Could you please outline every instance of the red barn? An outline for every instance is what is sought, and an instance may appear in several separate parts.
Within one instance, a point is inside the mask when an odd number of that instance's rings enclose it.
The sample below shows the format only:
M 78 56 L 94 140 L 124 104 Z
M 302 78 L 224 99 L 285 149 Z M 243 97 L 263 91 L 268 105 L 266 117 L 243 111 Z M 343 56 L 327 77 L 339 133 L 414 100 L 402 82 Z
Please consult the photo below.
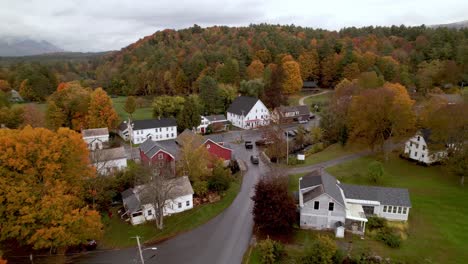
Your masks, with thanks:
M 218 158 L 225 160 L 223 161 L 227 161 L 231 160 L 232 155 L 232 151 L 231 149 L 224 146 L 222 142 L 216 142 L 210 139 L 208 139 L 203 143 L 206 148 L 208 151 L 210 153 Z
M 148 139 L 142 144 L 141 144 L 139 148 L 140 152 L 140 158 L 143 164 L 148 164 L 146 165 L 152 164 L 157 166 L 161 168 L 169 166 L 175 171 L 175 155 L 169 151 L 161 145 L 156 142 L 151 140 L 152 139 Z

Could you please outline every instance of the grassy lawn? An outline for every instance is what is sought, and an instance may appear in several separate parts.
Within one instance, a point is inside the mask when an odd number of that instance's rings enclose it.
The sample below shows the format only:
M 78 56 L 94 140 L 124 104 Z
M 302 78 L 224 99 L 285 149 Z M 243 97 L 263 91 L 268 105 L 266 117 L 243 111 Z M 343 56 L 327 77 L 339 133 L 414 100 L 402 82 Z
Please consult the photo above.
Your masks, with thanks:
M 240 189 L 241 179 L 231 183 L 230 187 L 225 193 L 222 199 L 217 202 L 196 207 L 194 209 L 164 218 L 165 226 L 162 231 L 158 230 L 153 222 L 135 226 L 132 226 L 121 220 L 115 213 L 110 221 L 106 216 L 105 223 L 104 236 L 100 244 L 105 248 L 116 248 L 127 247 L 136 245 L 135 236 L 138 235 L 142 237 L 144 242 L 155 242 L 169 238 L 178 234 L 192 229 L 205 223 L 220 213 L 230 205 L 235 198 Z
M 361 151 L 365 149 L 362 145 L 347 145 L 343 147 L 338 143 L 337 143 L 327 147 L 327 148 L 317 153 L 310 155 L 306 156 L 304 163 L 292 166 L 305 166 L 317 164 L 323 162 L 344 156 Z
M 293 106 L 295 105 L 299 105 L 299 99 L 303 97 L 308 95 L 313 94 L 313 93 L 309 91 L 305 92 L 302 92 L 302 91 L 297 94 L 291 95 L 288 97 L 288 101 L 289 105 Z
M 120 117 L 121 120 L 125 120 L 128 118 L 128 114 L 125 112 L 123 108 L 125 103 L 126 98 L 125 96 L 121 96 L 116 98 L 112 98 L 113 104 L 115 109 Z M 143 108 L 137 108 L 133 114 L 133 119 L 136 120 L 151 119 L 152 117 L 152 108 L 150 107 L 145 107 Z
M 409 188 L 412 205 L 410 213 L 408 238 L 404 241 L 400 249 L 391 249 L 378 242 L 368 239 L 363 240 L 357 239 L 353 241 L 353 253 L 370 250 L 382 256 L 386 256 L 411 263 L 421 262 L 430 263 L 468 263 L 468 207 L 466 203 L 468 199 L 468 188 L 459 186 L 457 177 L 447 174 L 441 166 L 427 167 L 419 166 L 399 158 L 395 155 L 384 164 L 385 173 L 382 181 L 379 185 L 385 186 Z M 367 184 L 366 173 L 368 164 L 373 161 L 375 157 L 365 157 L 326 169 L 327 171 L 342 181 L 348 183 Z
M 309 97 L 304 100 L 304 103 L 307 105 L 321 104 L 322 105 L 327 104 L 330 99 L 332 95 L 332 92 L 330 92 L 328 93 L 322 94 L 317 96 Z

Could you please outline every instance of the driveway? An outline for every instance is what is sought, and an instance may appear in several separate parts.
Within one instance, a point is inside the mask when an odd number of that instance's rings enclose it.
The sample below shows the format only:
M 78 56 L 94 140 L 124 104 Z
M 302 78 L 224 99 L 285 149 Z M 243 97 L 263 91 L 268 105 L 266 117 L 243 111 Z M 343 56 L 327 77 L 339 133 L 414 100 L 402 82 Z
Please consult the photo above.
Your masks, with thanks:
M 299 101 L 299 105 L 305 105 L 304 100 L 307 98 L 321 95 L 327 93 L 332 92 L 329 90 L 327 90 L 319 93 L 306 96 L 300 98 Z

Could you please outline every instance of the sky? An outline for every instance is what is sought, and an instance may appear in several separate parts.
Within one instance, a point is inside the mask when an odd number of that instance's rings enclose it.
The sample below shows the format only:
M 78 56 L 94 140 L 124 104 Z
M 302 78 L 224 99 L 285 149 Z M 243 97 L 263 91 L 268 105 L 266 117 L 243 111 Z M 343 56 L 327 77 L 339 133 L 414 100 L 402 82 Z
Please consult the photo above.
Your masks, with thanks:
M 373 25 L 400 25 L 441 24 L 467 20 L 468 0 L 300 0 L 239 0 L 235 1 L 199 0 L 194 1 L 180 0 L 14 0 L 0 0 L 0 37 L 8 39 L 8 37 L 31 38 L 37 40 L 46 40 L 67 51 L 97 51 L 118 50 L 145 36 L 166 28 L 177 29 L 185 28 L 197 24 L 204 27 L 213 25 L 244 26 L 254 23 L 293 24 L 303 26 L 333 30 L 353 26 L 359 27 Z

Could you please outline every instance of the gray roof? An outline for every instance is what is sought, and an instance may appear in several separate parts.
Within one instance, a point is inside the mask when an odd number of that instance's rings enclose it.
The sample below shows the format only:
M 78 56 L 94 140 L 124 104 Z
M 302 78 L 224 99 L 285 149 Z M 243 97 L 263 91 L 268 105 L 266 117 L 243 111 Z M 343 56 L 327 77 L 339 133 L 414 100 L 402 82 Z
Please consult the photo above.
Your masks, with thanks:
M 226 115 L 212 115 L 208 116 L 203 116 L 211 122 L 227 121 L 227 120 L 225 116 Z
M 177 126 L 176 121 L 174 118 L 159 118 L 161 119 L 156 119 L 136 120 L 132 121 L 133 125 L 133 130 L 149 129 L 154 128 L 166 127 Z
M 123 131 L 127 129 L 128 128 L 127 121 L 123 121 L 118 125 L 118 129 L 121 131 Z
M 128 189 L 121 193 L 123 201 L 123 203 L 127 210 L 131 213 L 135 212 L 141 209 L 142 205 L 148 204 L 152 202 L 150 202 L 148 192 L 152 190 L 144 185 L 140 185 L 133 188 Z M 170 185 L 173 186 L 169 193 L 169 199 L 175 199 L 175 198 L 187 195 L 193 195 L 194 192 L 189 179 L 186 175 L 181 177 L 178 177 L 168 180 Z
M 319 186 L 304 193 L 303 194 L 303 202 L 306 202 L 311 200 L 319 196 L 324 193 L 324 189 L 323 189 L 322 185 L 319 185 Z
M 209 139 L 217 143 L 219 143 L 224 142 L 224 138 L 223 134 L 211 134 L 209 135 L 205 135 L 203 136 L 204 140 L 205 141 Z
M 147 157 L 151 158 L 157 153 L 161 150 L 162 150 L 170 154 L 175 157 L 177 150 L 174 151 L 173 149 L 167 147 L 165 147 L 170 145 L 167 142 L 163 141 L 153 141 L 153 140 L 149 138 L 143 142 L 139 147 L 139 148 Z M 165 140 L 168 141 L 172 141 L 173 143 L 173 140 Z
M 341 187 L 347 199 L 369 200 L 374 201 L 379 201 L 382 205 L 386 205 L 401 206 L 411 207 L 411 203 L 408 190 L 407 189 L 399 188 L 380 187 L 372 186 L 353 185 L 349 184 L 340 184 Z
M 113 160 L 127 158 L 126 151 L 125 153 L 125 149 L 122 145 L 121 147 L 106 149 L 98 149 L 94 151 L 90 151 L 89 155 L 91 160 L 93 161 L 93 163 Z
M 302 115 L 307 115 L 308 117 L 310 113 L 309 108 L 309 106 L 305 105 L 299 105 L 297 106 L 280 106 L 276 108 L 276 111 L 283 116 L 284 116 L 285 113 L 292 112 L 299 112 L 298 115 L 292 116 L 294 117 Z
M 232 113 L 239 115 L 247 115 L 259 99 L 257 98 L 245 96 L 240 96 L 236 98 L 235 98 L 227 110 L 227 112 Z
M 302 189 L 314 186 L 321 185 L 323 188 L 323 193 L 327 193 L 330 196 L 336 201 L 344 206 L 344 201 L 340 189 L 337 184 L 337 180 L 332 176 L 325 172 L 321 173 L 317 170 L 312 172 L 307 175 L 302 177 L 302 180 L 300 180 L 300 189 Z
M 89 137 L 100 136 L 104 136 L 109 135 L 109 133 L 108 128 L 95 128 L 93 129 L 86 129 L 82 131 L 82 134 L 84 138 Z

